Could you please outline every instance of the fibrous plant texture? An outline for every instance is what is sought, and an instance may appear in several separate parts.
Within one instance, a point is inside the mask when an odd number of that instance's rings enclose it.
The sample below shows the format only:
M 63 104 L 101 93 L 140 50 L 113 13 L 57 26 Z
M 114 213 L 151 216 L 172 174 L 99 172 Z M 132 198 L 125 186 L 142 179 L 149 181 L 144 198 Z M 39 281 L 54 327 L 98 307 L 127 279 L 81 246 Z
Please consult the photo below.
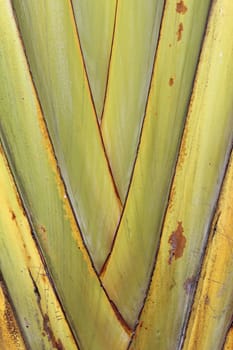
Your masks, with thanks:
M 232 323 L 233 305 L 232 262 L 233 240 L 233 160 L 232 156 L 233 122 L 233 3 L 228 0 L 144 0 L 98 0 L 0 0 L 0 300 L 0 349 L 119 350 L 206 350 L 233 349 Z

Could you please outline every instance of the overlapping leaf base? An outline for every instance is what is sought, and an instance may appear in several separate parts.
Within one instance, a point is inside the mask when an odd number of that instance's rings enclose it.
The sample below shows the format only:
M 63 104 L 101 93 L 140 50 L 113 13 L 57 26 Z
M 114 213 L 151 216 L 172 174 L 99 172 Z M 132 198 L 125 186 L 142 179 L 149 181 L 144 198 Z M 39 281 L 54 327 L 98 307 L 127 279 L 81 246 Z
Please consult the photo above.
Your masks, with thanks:
M 204 1 L 188 0 L 105 1 L 73 0 L 46 1 L 30 0 L 0 0 L 0 141 L 0 270 L 5 287 L 0 292 L 0 348 L 6 349 L 155 350 L 186 349 L 215 350 L 232 348 L 233 285 L 232 280 L 233 205 L 233 163 L 232 152 L 233 130 L 233 5 L 227 0 Z M 15 333 L 14 339 L 6 315 L 6 305 Z M 13 309 L 6 300 L 8 293 Z

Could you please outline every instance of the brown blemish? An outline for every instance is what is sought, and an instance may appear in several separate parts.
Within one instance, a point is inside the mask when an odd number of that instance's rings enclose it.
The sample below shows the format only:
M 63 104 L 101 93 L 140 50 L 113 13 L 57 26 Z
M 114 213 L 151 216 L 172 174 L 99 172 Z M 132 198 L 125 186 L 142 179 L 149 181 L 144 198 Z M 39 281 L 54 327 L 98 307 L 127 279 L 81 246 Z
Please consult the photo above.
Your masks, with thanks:
M 143 326 L 144 330 L 147 330 L 149 328 L 144 326 L 144 322 L 142 320 L 139 324 L 139 326 L 140 330 Z
M 17 220 L 16 215 L 12 209 L 9 209 L 9 211 L 11 216 L 12 222 L 13 220 L 19 232 L 21 232 L 21 228 L 18 223 Z
M 6 322 L 7 328 L 9 332 L 11 338 L 14 342 L 16 345 L 19 341 L 19 332 L 15 323 L 15 322 L 14 318 L 12 314 L 12 310 L 11 310 L 9 305 L 8 302 L 5 303 L 4 318 Z
M 179 155 L 177 166 L 177 168 L 178 168 L 182 169 L 183 165 L 184 162 L 187 157 L 188 153 L 187 150 L 187 146 L 186 148 L 189 132 L 189 123 L 188 125 L 189 120 L 189 116 L 188 115 L 182 138 L 182 140 Z M 192 101 L 191 100 L 190 107 L 192 103 Z M 191 110 L 190 108 L 189 111 Z
M 173 185 L 170 193 L 168 206 L 168 210 L 171 211 L 173 210 L 174 200 L 174 199 L 176 195 L 176 189 L 174 183 Z
M 16 216 L 13 210 L 10 210 L 11 215 L 11 219 L 14 220 L 16 219 Z
M 34 292 L 36 296 L 38 305 L 41 312 L 41 314 L 43 318 L 43 335 L 48 337 L 48 339 L 51 343 L 53 348 L 54 348 L 58 350 L 65 350 L 65 349 L 59 337 L 57 340 L 51 328 L 49 317 L 46 312 L 44 315 L 41 305 L 41 297 L 38 286 L 37 286 L 36 282 L 33 277 L 31 272 L 28 268 L 28 272 L 31 278 L 34 288 Z
M 46 277 L 48 276 L 44 273 L 40 273 L 40 275 L 44 283 L 48 282 L 47 281 Z
M 4 318 L 6 327 L 12 341 L 16 346 L 16 348 L 19 348 L 22 340 L 22 338 L 20 334 L 20 331 L 18 327 L 17 322 L 14 315 L 14 312 L 11 306 L 9 301 L 7 292 L 6 287 L 3 283 L 4 282 L 0 281 L 1 288 L 3 293 L 5 297 L 4 307 L 4 311 L 3 318 Z M 0 339 L 1 337 L 1 331 L 0 333 Z M 0 326 L 1 328 L 1 324 Z M 1 342 L 1 338 L 0 340 Z
M 43 316 L 43 327 L 44 331 L 46 334 L 53 347 L 54 348 L 58 350 L 65 350 L 65 349 L 60 339 L 58 338 L 57 340 L 50 326 L 50 323 L 49 318 L 47 314 L 46 314 L 44 315 Z
M 34 292 L 37 298 L 37 302 L 41 310 L 41 304 L 40 306 L 41 301 L 41 297 L 38 286 L 37 286 L 36 282 L 33 277 L 31 272 L 29 268 L 28 271 L 28 272 L 32 281 L 34 289 Z
M 169 86 L 172 86 L 174 83 L 174 78 L 171 77 L 169 80 Z
M 182 35 L 183 29 L 184 31 L 183 25 L 184 24 L 180 23 L 179 24 L 178 30 L 176 34 L 177 34 L 177 41 L 180 41 L 182 39 Z
M 187 8 L 182 0 L 176 4 L 176 12 L 181 14 L 185 14 L 187 12 Z
M 188 278 L 187 278 L 183 285 L 185 291 L 187 295 L 190 295 L 191 294 L 193 289 L 195 285 L 196 280 L 195 276 L 193 276 Z
M 171 246 L 171 248 L 169 251 L 169 256 L 168 263 L 171 264 L 172 262 L 173 257 L 175 260 L 181 257 L 182 257 L 184 248 L 185 248 L 186 242 L 186 238 L 183 234 L 184 230 L 182 226 L 182 222 L 180 221 L 179 220 L 178 225 L 175 231 L 173 231 L 169 238 L 168 242 Z
M 24 209 L 22 205 L 22 203 L 18 193 L 16 193 L 16 199 L 19 206 L 22 211 L 23 215 L 26 216 Z
M 213 224 L 213 230 L 212 228 L 213 236 L 217 233 L 218 229 L 218 224 L 221 213 L 221 211 L 220 211 L 216 213 L 215 216 L 215 220 Z

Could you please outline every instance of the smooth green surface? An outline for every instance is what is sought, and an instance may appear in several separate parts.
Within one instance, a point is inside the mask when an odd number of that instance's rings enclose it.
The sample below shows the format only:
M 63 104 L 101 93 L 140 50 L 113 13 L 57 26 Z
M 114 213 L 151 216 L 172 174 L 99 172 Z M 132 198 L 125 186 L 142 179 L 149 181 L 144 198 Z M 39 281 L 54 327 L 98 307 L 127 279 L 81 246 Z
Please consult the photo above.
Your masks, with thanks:
M 117 12 L 115 37 L 114 39 L 107 92 L 101 128 L 103 134 L 103 138 L 113 174 L 119 191 L 122 202 L 124 202 L 132 171 L 144 114 L 154 58 L 159 32 L 164 0 L 147 0 L 143 1 L 139 0 L 119 0 Z
M 114 189 L 101 142 L 98 125 L 90 97 L 74 21 L 71 5 L 68 0 L 50 1 L 26 0 L 12 0 L 13 4 L 28 58 L 30 67 L 50 134 L 61 171 L 84 238 L 97 270 L 100 269 L 109 251 L 120 212 L 120 205 Z
M 118 232 L 114 248 L 103 276 L 103 282 L 111 297 L 131 326 L 135 324 L 140 309 L 143 302 L 149 281 L 156 252 L 173 173 L 190 96 L 201 43 L 207 17 L 209 1 L 198 3 L 194 0 L 190 0 L 185 2 L 188 10 L 183 14 L 176 13 L 176 5 L 172 2 L 168 2 L 165 11 L 149 99 L 139 152 L 132 182 L 126 206 Z M 182 21 L 184 30 L 180 41 L 178 39 L 176 31 Z M 173 85 L 169 82 L 172 77 Z M 135 265 L 137 273 L 135 275 Z
M 67 316 L 74 330 L 81 349 L 95 350 L 112 349 L 118 350 L 126 348 L 129 338 L 116 316 L 107 298 L 91 265 L 77 228 L 59 176 L 56 164 L 35 93 L 17 30 L 9 1 L 0 0 L 0 30 L 1 34 L 0 47 L 0 75 L 3 82 L 0 86 L 0 136 L 14 176 L 41 246 L 55 285 L 63 304 Z M 52 4 L 63 4 L 60 1 Z M 26 5 L 26 0 L 22 4 Z
M 233 50 L 233 24 L 232 20 L 233 6 L 226 0 L 220 0 L 214 2 L 200 61 L 193 94 L 178 162 L 167 213 L 164 224 L 159 252 L 150 290 L 146 302 L 135 337 L 130 349 L 159 349 L 163 350 L 180 349 L 193 300 L 195 281 L 201 267 L 205 246 L 207 242 L 209 229 L 232 145 L 233 131 L 233 68 L 232 64 Z M 179 221 L 183 229 L 183 235 L 186 240 L 185 246 L 181 249 L 179 258 L 171 257 L 171 238 L 173 233 L 174 252 L 178 252 L 182 245 L 178 235 L 174 236 Z M 205 332 L 201 335 L 205 338 Z
M 108 1 L 104 0 L 92 1 L 94 0 L 72 0 L 75 16 L 79 34 L 82 51 L 83 53 L 89 79 L 94 102 L 99 121 L 101 120 L 105 94 L 110 56 L 112 42 L 114 34 L 114 27 L 115 13 L 117 10 L 117 0 Z

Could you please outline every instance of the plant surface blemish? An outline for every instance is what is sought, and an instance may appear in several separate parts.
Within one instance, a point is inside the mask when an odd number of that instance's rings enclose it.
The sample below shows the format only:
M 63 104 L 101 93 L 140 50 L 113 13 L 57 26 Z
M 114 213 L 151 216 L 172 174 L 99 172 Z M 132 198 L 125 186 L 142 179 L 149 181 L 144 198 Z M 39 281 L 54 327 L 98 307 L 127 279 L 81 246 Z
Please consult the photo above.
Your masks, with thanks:
M 183 253 L 186 243 L 186 238 L 183 234 L 184 231 L 181 220 L 180 222 L 179 220 L 177 227 L 175 231 L 173 231 L 168 240 L 168 242 L 171 246 L 171 248 L 169 251 L 169 256 L 168 263 L 171 264 L 173 259 L 175 260 L 181 257 L 182 257 Z
M 176 4 L 176 12 L 181 14 L 185 14 L 187 12 L 187 8 L 182 0 Z

